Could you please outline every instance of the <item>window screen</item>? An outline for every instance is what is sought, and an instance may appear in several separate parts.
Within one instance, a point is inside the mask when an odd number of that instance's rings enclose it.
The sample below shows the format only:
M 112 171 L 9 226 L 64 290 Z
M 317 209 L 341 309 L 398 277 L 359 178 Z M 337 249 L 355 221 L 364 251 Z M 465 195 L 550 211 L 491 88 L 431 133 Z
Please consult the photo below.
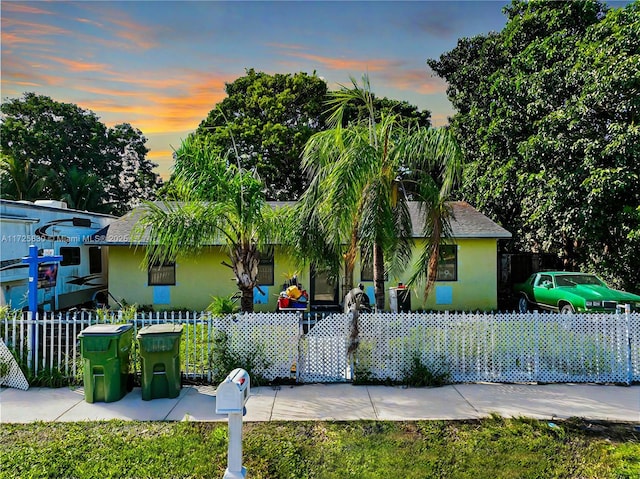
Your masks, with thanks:
M 438 264 L 437 281 L 457 281 L 457 245 L 443 245 L 440 250 L 440 259 Z
M 176 285 L 175 263 L 165 263 L 163 264 L 156 264 L 149 267 L 148 272 L 148 282 L 149 286 L 164 285 Z
M 258 277 L 257 277 L 259 285 L 274 285 L 274 260 L 273 253 L 262 253 L 260 259 L 258 270 Z

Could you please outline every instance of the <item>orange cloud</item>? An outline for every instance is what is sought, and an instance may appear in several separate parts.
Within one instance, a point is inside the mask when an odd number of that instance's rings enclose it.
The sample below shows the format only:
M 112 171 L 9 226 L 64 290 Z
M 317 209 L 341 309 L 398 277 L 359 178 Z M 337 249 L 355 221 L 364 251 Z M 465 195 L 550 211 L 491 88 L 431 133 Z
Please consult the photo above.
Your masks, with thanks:
M 432 94 L 446 91 L 446 82 L 430 73 L 428 69 L 404 69 L 405 62 L 397 60 L 385 59 L 371 59 L 367 60 L 361 59 L 334 58 L 293 51 L 285 54 L 291 57 L 301 58 L 319 63 L 325 67 L 334 70 L 343 70 L 349 72 L 376 72 L 376 78 L 382 79 L 388 86 L 399 89 L 417 92 L 423 94 Z M 281 47 L 286 49 L 287 45 Z
M 32 5 L 27 5 L 23 3 L 8 1 L 10 2 L 3 2 L 2 9 L 4 13 L 10 12 L 11 13 L 17 13 L 40 14 L 52 14 L 52 12 L 35 7 Z
M 2 80 L 3 84 L 8 84 L 15 82 L 25 81 L 35 86 L 50 85 L 57 86 L 69 80 L 58 75 L 46 75 L 39 72 L 43 67 L 29 62 L 17 55 L 14 55 L 3 59 L 2 69 Z
M 124 97 L 140 97 L 140 91 L 136 91 L 121 89 L 101 87 L 96 86 L 92 84 L 93 85 L 82 87 L 82 91 L 94 94 L 103 96 Z
M 6 55 L 10 52 L 7 52 L 6 47 L 7 45 L 28 44 L 37 44 L 44 45 L 50 43 L 40 39 L 36 38 L 32 36 L 25 35 L 21 35 L 3 30 L 1 33 L 1 39 L 3 47 L 3 55 Z
M 142 32 L 135 30 L 122 30 L 114 32 L 116 36 L 124 40 L 128 43 L 132 43 L 138 47 L 144 50 L 152 48 L 158 45 L 158 42 L 147 38 L 147 32 L 143 31 Z
M 93 71 L 107 73 L 106 69 L 107 65 L 102 63 L 92 63 L 80 61 L 66 59 L 61 57 L 47 56 L 46 59 L 65 65 L 71 72 L 84 72 Z
M 173 150 L 151 150 L 148 154 L 147 156 L 153 161 L 154 159 L 172 157 L 173 153 Z
M 172 133 L 178 131 L 193 131 L 216 104 L 224 99 L 226 95 L 224 89 L 226 77 L 208 75 L 202 72 L 193 71 L 180 78 L 170 79 L 160 83 L 161 87 L 169 84 L 170 88 L 143 88 L 121 94 L 119 89 L 103 88 L 93 86 L 86 88 L 76 88 L 88 93 L 99 93 L 103 98 L 96 100 L 89 98 L 83 102 L 83 108 L 87 108 L 99 114 L 107 114 L 110 118 L 118 117 L 110 123 L 127 121 L 146 134 Z M 138 101 L 131 103 L 131 97 L 137 97 Z M 139 76 L 138 81 L 145 83 L 144 79 Z M 121 100 L 127 96 L 126 102 Z
M 449 113 L 451 114 L 440 114 L 434 115 L 432 114 L 431 118 L 431 122 L 434 127 L 438 127 L 445 126 L 449 124 L 449 116 L 453 116 L 453 112 Z
M 14 81 L 12 82 L 15 86 L 16 85 L 31 87 L 36 87 L 41 86 L 40 84 L 27 81 Z
M 146 89 L 158 89 L 156 90 L 181 88 L 185 86 L 184 82 L 189 80 L 182 78 L 174 78 L 167 76 L 167 72 L 157 73 L 150 73 L 138 72 L 134 77 L 130 72 L 120 73 L 110 72 L 110 80 L 132 85 L 140 86 Z
M 367 60 L 355 59 L 337 58 L 327 57 L 305 53 L 289 52 L 287 55 L 316 62 L 332 70 L 361 71 L 383 71 L 394 68 L 401 68 L 402 62 L 396 60 L 376 59 Z
M 159 34 L 156 30 L 142 23 L 131 20 L 129 16 L 124 12 L 116 7 L 111 8 L 107 8 L 107 4 L 102 2 L 98 3 L 86 2 L 81 5 L 86 10 L 91 12 L 95 17 L 100 19 L 100 23 L 82 18 L 75 18 L 76 21 L 89 22 L 121 40 L 118 44 L 119 46 L 127 49 L 136 48 L 144 50 L 157 46 L 160 43 L 154 38 Z M 92 37 L 92 41 L 104 42 L 115 43 L 99 37 Z
M 417 69 L 401 70 L 392 70 L 380 73 L 378 76 L 387 82 L 391 86 L 403 90 L 415 91 L 424 94 L 432 94 L 445 92 L 447 87 L 446 82 L 442 79 L 433 75 L 425 68 L 424 70 Z
M 5 30 L 8 28 L 18 27 L 22 35 L 34 35 L 38 36 L 55 35 L 67 35 L 71 33 L 70 31 L 62 28 L 47 24 L 30 22 L 23 21 L 12 18 L 2 17 L 2 29 Z

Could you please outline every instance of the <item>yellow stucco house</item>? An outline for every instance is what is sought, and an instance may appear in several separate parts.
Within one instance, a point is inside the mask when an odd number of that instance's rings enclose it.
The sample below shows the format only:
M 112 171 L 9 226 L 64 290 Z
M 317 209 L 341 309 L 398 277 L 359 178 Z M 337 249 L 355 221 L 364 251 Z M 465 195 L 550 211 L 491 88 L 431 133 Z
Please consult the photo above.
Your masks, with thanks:
M 229 296 L 237 291 L 232 271 L 221 263 L 228 258 L 220 245 L 212 245 L 196 256 L 180 258 L 174 263 L 148 268 L 143 267 L 145 243 L 131 244 L 131 234 L 141 210 L 135 210 L 114 221 L 94 235 L 92 243 L 108 249 L 109 265 L 109 289 L 112 307 L 116 302 L 149 306 L 157 310 L 184 309 L 199 311 L 205 309 L 215 296 Z M 444 246 L 445 253 L 438 272 L 438 281 L 425 301 L 422 289 L 411 291 L 409 296 L 394 290 L 401 283 L 405 283 L 410 275 L 409 271 L 399 277 L 389 277 L 386 285 L 386 309 L 435 310 L 492 310 L 497 308 L 498 268 L 498 241 L 511 238 L 511 234 L 465 202 L 451 202 L 453 217 L 451 224 L 453 244 Z M 301 271 L 288 252 L 275 246 L 273 256 L 262 260 L 259 268 L 260 290 L 254 293 L 255 311 L 275 311 L 283 284 L 296 271 L 298 280 L 309 293 L 309 305 L 312 310 L 330 310 L 339 308 L 347 292 L 342 284 L 334 284 L 321 274 L 315 274 L 309 266 Z M 372 269 L 358 262 L 355 271 L 354 284 L 362 283 L 373 303 L 373 284 Z M 416 253 L 424 239 L 420 237 L 422 222 L 417 204 L 410 204 Z M 400 297 L 399 302 L 389 299 L 395 295 Z M 272 202 L 273 208 L 284 203 Z

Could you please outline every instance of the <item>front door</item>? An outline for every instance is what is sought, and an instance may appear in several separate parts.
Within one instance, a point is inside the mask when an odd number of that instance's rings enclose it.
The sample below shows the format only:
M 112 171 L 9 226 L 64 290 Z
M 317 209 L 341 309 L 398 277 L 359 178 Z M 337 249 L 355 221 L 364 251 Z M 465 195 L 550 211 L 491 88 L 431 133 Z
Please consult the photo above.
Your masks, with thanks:
M 338 292 L 338 288 L 336 282 L 330 279 L 328 273 L 315 271 L 312 267 L 311 275 L 310 296 L 311 309 L 339 309 Z

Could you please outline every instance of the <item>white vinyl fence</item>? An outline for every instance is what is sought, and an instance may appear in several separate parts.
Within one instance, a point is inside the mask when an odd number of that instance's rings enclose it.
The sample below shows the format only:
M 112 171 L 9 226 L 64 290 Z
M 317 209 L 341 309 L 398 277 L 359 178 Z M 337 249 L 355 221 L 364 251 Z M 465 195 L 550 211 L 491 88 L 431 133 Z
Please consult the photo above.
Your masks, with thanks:
M 434 372 L 447 374 L 452 382 L 559 382 L 630 383 L 640 381 L 640 313 L 620 314 L 490 313 L 362 313 L 355 322 L 351 314 L 333 314 L 302 317 L 295 313 L 269 313 L 235 314 L 220 318 L 199 312 L 139 313 L 128 317 L 122 313 L 75 312 L 71 313 L 46 313 L 32 319 L 29 313 L 14 313 L 0 319 L 0 336 L 32 376 L 50 372 L 81 381 L 81 362 L 78 334 L 89 325 L 99 323 L 133 323 L 135 336 L 139 329 L 149 324 L 172 323 L 184 325 L 180 348 L 182 374 L 185 379 L 210 383 L 221 373 L 219 359 L 223 345 L 228 357 L 252 362 L 254 372 L 271 382 L 295 377 L 300 382 L 350 382 L 360 373 L 373 380 L 401 382 L 415 359 Z M 137 343 L 132 349 L 132 370 L 139 371 Z

